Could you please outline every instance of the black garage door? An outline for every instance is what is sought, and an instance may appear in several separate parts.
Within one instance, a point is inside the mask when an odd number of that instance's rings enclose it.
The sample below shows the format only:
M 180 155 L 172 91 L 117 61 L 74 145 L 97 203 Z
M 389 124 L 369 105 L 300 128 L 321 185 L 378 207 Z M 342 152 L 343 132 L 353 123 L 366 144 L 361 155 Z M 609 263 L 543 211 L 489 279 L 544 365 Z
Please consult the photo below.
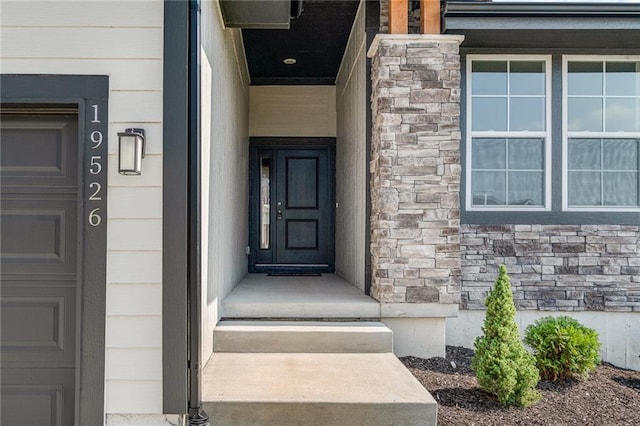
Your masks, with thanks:
M 77 304 L 79 299 L 78 282 L 78 115 L 68 110 L 26 111 L 14 108 L 0 117 L 1 253 L 1 391 L 1 424 L 5 426 L 24 425 L 74 425 L 76 377 Z

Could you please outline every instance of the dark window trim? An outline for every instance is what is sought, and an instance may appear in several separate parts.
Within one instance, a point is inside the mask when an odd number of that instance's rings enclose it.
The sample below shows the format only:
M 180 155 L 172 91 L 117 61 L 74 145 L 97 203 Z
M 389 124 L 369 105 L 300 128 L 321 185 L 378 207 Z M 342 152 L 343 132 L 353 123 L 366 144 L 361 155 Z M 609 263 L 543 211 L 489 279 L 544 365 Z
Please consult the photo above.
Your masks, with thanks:
M 189 81 L 189 2 L 166 0 L 164 4 L 164 18 L 163 148 L 163 284 L 162 327 L 163 383 L 163 414 L 186 414 L 188 405 L 188 377 L 187 304 L 189 224 L 188 210 L 189 177 L 188 173 L 189 153 L 188 149 L 189 131 L 188 85 Z
M 0 78 L 1 98 L 3 103 L 46 106 L 53 104 L 75 105 L 78 109 L 79 141 L 79 168 L 81 179 L 78 196 L 79 221 L 78 226 L 81 248 L 79 252 L 78 288 L 81 302 L 77 309 L 80 329 L 80 340 L 77 351 L 76 378 L 75 425 L 96 425 L 104 423 L 105 355 L 107 224 L 107 206 L 108 110 L 109 80 L 108 76 L 54 75 L 12 75 L 2 74 Z M 103 173 L 97 178 L 88 172 L 89 156 L 99 154 L 103 157 Z M 104 189 L 102 200 L 87 202 L 85 196 L 89 190 L 88 186 L 91 181 L 98 181 Z M 98 129 L 104 136 L 102 145 L 97 150 L 88 150 L 84 142 L 90 140 L 89 134 Z M 102 222 L 100 226 L 91 227 L 85 219 L 92 208 L 101 208 Z M 93 116 L 92 105 L 98 105 L 101 123 L 91 123 Z
M 460 122 L 462 134 L 460 145 L 461 153 L 460 157 L 463 162 L 460 191 L 461 217 L 461 224 L 554 224 L 558 225 L 571 224 L 583 224 L 640 225 L 640 215 L 636 212 L 614 212 L 610 211 L 596 212 L 562 211 L 562 168 L 563 160 L 562 143 L 563 139 L 562 128 L 562 55 L 611 55 L 610 51 L 598 50 L 590 51 L 569 49 L 563 50 L 555 49 L 551 51 L 547 49 L 522 50 L 488 49 L 463 49 L 461 53 L 462 86 L 461 99 L 461 111 Z M 538 212 L 526 211 L 466 211 L 466 168 L 464 162 L 466 155 L 466 119 L 467 115 L 466 92 L 466 55 L 471 54 L 541 54 L 552 54 L 551 97 L 552 118 L 551 129 L 551 165 L 552 169 L 551 188 L 551 211 Z M 630 55 L 640 55 L 640 50 L 626 51 Z

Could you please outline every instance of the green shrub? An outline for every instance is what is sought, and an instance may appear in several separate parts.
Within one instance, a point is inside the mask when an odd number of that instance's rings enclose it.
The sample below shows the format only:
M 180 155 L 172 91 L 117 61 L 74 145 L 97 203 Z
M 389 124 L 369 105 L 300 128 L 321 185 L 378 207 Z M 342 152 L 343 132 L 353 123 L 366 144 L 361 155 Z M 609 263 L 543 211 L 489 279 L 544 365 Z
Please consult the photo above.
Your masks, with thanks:
M 585 327 L 576 320 L 567 316 L 549 317 L 538 319 L 534 324 L 527 327 L 525 335 L 525 343 L 533 349 L 537 366 L 542 377 L 548 380 L 555 381 L 559 379 L 572 378 L 587 379 L 589 372 L 594 370 L 600 362 L 599 355 L 600 344 L 597 333 L 592 329 Z
M 515 321 L 515 307 L 509 278 L 505 266 L 501 265 L 495 285 L 486 299 L 487 312 L 482 330 L 484 334 L 475 340 L 475 352 L 472 362 L 472 366 L 481 387 L 486 391 L 495 395 L 501 404 L 527 406 L 537 401 L 540 396 L 535 388 L 539 379 L 539 373 L 535 366 L 535 359 L 527 351 L 521 342 L 518 327 Z

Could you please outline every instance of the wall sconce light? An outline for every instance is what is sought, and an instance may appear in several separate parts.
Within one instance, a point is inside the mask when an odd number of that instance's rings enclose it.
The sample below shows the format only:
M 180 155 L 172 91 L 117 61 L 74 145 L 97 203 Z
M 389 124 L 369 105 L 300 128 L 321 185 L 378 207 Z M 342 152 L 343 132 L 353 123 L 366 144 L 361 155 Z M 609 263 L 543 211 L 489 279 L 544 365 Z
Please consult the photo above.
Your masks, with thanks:
M 141 175 L 141 159 L 144 158 L 145 152 L 145 133 L 144 129 L 134 128 L 127 128 L 124 132 L 118 133 L 119 141 L 119 173 L 125 175 Z

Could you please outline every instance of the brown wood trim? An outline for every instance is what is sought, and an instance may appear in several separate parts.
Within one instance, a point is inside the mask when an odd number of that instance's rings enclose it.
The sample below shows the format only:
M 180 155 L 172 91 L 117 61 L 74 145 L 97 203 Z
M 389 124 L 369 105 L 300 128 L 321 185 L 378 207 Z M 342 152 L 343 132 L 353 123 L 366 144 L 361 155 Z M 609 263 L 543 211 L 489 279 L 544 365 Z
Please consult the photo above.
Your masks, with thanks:
M 389 34 L 408 34 L 408 0 L 389 0 Z
M 440 4 L 440 0 L 420 0 L 420 34 L 441 34 Z

